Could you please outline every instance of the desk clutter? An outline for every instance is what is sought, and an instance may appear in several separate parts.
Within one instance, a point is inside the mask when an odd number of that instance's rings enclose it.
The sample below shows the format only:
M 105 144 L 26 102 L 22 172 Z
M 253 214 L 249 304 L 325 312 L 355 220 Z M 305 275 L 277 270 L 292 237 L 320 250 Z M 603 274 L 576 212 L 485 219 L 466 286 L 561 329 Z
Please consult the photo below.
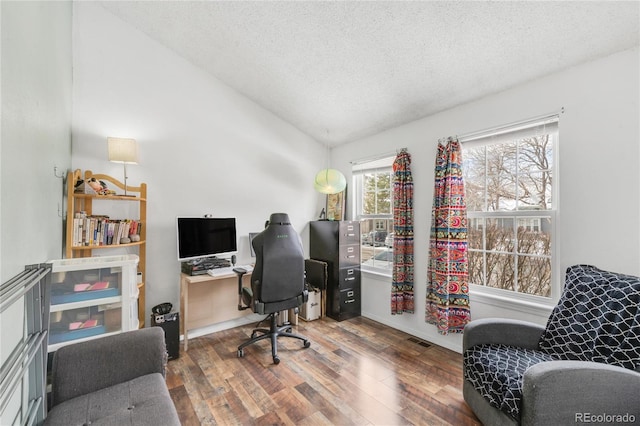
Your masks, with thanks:
M 205 258 L 181 262 L 181 272 L 193 276 L 202 275 L 207 274 L 209 270 L 224 268 L 231 268 L 232 264 L 229 259 L 225 259 L 212 257 Z

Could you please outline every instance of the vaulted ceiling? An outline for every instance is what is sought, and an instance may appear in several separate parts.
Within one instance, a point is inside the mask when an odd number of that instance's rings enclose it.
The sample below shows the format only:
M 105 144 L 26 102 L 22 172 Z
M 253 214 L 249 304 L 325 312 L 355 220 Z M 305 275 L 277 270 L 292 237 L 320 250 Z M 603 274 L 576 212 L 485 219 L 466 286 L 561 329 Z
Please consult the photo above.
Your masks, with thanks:
M 640 45 L 640 2 L 636 1 L 497 1 L 417 1 L 413 2 L 383 1 L 366 2 L 356 1 L 102 1 L 103 7 L 122 19 L 320 142 L 335 145 L 358 139 L 456 106 L 575 65 Z

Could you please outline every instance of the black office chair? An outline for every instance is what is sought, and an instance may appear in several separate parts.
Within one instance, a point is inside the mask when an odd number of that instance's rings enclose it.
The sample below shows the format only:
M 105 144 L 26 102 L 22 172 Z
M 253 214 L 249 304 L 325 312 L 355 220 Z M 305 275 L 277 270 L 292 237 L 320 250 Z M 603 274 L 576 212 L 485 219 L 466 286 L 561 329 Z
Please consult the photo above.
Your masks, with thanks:
M 238 276 L 239 298 L 238 310 L 250 308 L 256 313 L 269 315 L 265 320 L 270 320 L 270 329 L 258 328 L 253 330 L 250 340 L 238 346 L 238 357 L 243 357 L 245 347 L 268 337 L 271 341 L 273 362 L 277 365 L 280 361 L 277 352 L 277 340 L 279 336 L 296 338 L 302 340 L 304 348 L 310 347 L 310 341 L 304 336 L 292 334 L 292 328 L 290 324 L 278 327 L 277 322 L 278 313 L 293 308 L 297 311 L 300 306 L 308 300 L 308 292 L 305 288 L 304 254 L 299 236 L 290 224 L 288 215 L 283 213 L 274 213 L 270 217 L 266 227 L 262 232 L 253 238 L 252 244 L 256 257 L 256 261 L 251 278 L 251 288 L 242 287 L 242 276 L 247 272 L 240 268 L 234 269 Z

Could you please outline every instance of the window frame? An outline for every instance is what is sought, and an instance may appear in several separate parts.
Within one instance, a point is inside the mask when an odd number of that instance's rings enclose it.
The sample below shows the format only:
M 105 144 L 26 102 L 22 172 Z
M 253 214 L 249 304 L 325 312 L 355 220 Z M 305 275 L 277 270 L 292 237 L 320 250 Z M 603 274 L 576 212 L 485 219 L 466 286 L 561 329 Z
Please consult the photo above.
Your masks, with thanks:
M 501 127 L 488 131 L 479 132 L 468 137 L 460 137 L 462 152 L 463 164 L 465 157 L 465 144 L 467 148 L 479 145 L 488 145 L 512 143 L 526 138 L 521 135 L 527 133 L 528 129 L 543 128 L 541 134 L 553 134 L 553 143 L 551 149 L 552 162 L 551 167 L 546 170 L 551 173 L 551 208 L 544 210 L 517 209 L 511 210 L 479 211 L 467 211 L 468 227 L 473 219 L 488 219 L 513 218 L 513 235 L 517 237 L 518 223 L 519 219 L 537 219 L 548 218 L 551 223 L 549 228 L 550 238 L 550 293 L 548 297 L 488 286 L 484 284 L 469 283 L 471 292 L 479 295 L 483 298 L 514 302 L 524 307 L 530 307 L 536 310 L 544 310 L 555 305 L 560 296 L 562 288 L 558 257 L 559 243 L 557 235 L 560 205 L 559 194 L 559 162 L 560 126 L 558 113 L 537 118 Z M 517 241 L 512 252 L 506 252 L 514 257 L 514 265 L 517 265 L 518 257 L 527 254 L 518 252 Z M 468 249 L 483 253 L 499 253 L 487 249 L 483 242 L 483 249 Z M 517 268 L 514 269 L 515 276 L 517 281 Z M 483 262 L 486 262 L 486 256 L 483 256 Z M 551 130 L 545 129 L 548 124 Z M 483 273 L 487 274 L 485 266 Z M 485 178 L 487 169 L 485 164 Z M 488 279 L 484 276 L 484 283 Z M 483 239 L 487 234 L 483 233 Z
M 388 225 L 386 230 L 387 234 L 393 232 L 393 162 L 395 159 L 395 155 L 384 155 L 371 160 L 365 160 L 353 163 L 352 171 L 353 203 L 352 201 L 353 220 L 358 221 L 361 225 L 361 234 L 362 232 L 362 222 L 369 220 L 375 221 L 380 220 L 387 221 Z M 389 214 L 381 213 L 367 214 L 363 213 L 365 189 L 364 176 L 371 173 L 376 174 L 384 173 L 389 175 L 390 180 L 389 191 Z M 361 270 L 363 271 L 390 277 L 392 276 L 392 264 L 390 268 L 376 267 L 374 260 L 374 266 L 363 264 L 365 261 L 362 255 L 362 250 L 365 242 L 361 241 L 360 247 L 361 253 Z M 375 243 L 374 241 L 372 258 L 376 256 L 379 252 L 375 252 Z M 380 231 L 377 226 L 372 231 Z M 387 247 L 383 244 L 383 251 Z M 376 188 L 376 194 L 380 191 Z

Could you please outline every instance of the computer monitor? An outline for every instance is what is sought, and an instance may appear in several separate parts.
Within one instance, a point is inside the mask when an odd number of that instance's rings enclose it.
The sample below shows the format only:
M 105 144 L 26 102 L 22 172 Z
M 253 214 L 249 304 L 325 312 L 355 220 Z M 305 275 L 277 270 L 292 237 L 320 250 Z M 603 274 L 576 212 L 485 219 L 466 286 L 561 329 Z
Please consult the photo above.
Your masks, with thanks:
M 236 218 L 187 217 L 177 217 L 177 230 L 178 260 L 181 261 L 215 256 L 220 257 L 229 257 L 237 252 L 236 229 Z
M 260 233 L 256 232 L 252 232 L 250 233 L 249 234 L 249 245 L 250 249 L 251 257 L 256 257 L 256 256 L 252 243 L 253 239 Z

